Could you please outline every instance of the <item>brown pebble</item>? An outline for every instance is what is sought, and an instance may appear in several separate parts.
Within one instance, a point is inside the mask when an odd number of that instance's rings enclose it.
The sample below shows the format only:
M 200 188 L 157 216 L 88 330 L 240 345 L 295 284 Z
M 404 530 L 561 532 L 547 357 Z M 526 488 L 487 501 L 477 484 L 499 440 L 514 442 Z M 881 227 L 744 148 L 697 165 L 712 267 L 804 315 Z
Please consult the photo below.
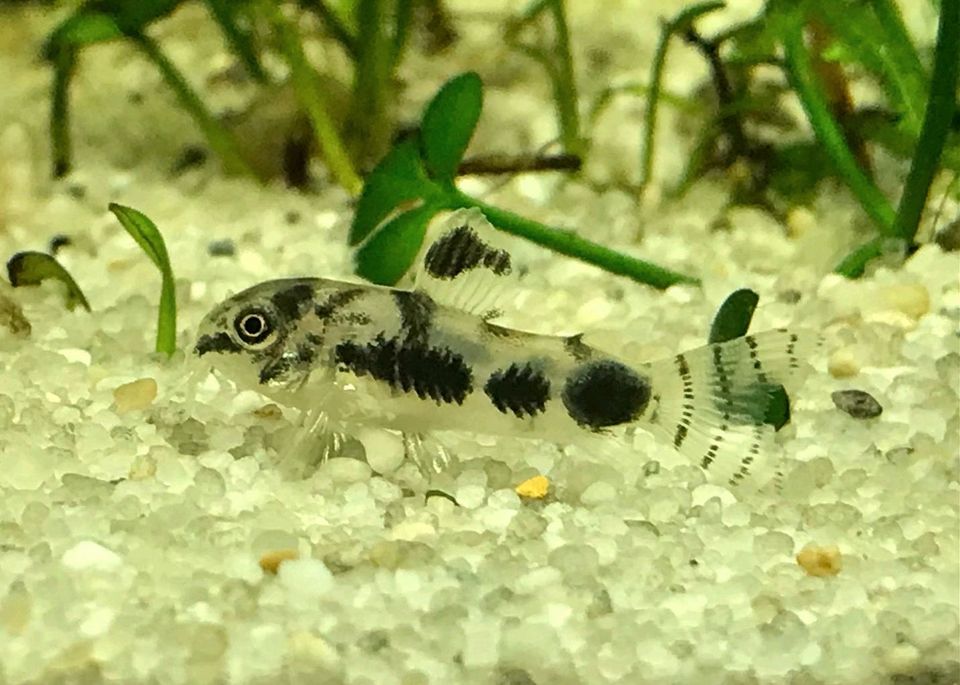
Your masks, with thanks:
M 113 391 L 115 409 L 120 414 L 144 409 L 151 405 L 157 396 L 158 388 L 156 381 L 152 378 L 146 377 L 119 386 Z
M 282 418 L 282 410 L 277 404 L 269 403 L 258 408 L 252 412 L 256 417 L 264 419 L 275 420 Z
M 870 394 L 865 391 L 854 389 L 836 391 L 831 394 L 831 398 L 837 408 L 857 419 L 867 419 L 874 418 L 882 414 L 883 409 L 879 402 Z
M 21 308 L 14 300 L 0 293 L 0 325 L 6 328 L 14 335 L 21 338 L 25 338 L 29 336 L 32 329 Z
M 264 553 L 259 560 L 259 565 L 264 572 L 275 575 L 278 571 L 279 567 L 284 561 L 298 559 L 300 555 L 296 549 L 288 548 L 286 549 L 275 550 Z
M 814 545 L 806 545 L 796 556 L 796 561 L 809 575 L 817 577 L 836 576 L 842 568 L 842 557 L 839 549 L 835 544 L 822 547 Z

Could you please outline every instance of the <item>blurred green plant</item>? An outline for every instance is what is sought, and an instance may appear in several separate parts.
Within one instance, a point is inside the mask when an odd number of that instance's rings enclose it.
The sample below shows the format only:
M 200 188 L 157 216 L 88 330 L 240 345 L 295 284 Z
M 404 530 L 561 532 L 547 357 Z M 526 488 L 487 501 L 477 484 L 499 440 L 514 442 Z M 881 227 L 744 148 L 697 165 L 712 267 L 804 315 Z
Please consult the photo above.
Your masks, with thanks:
M 123 227 L 140 246 L 161 273 L 161 291 L 158 312 L 158 320 L 156 342 L 156 351 L 170 356 L 176 351 L 176 299 L 174 277 L 163 238 L 155 224 L 146 216 L 137 210 L 115 203 L 110 203 L 108 208 L 117 218 Z
M 74 279 L 58 261 L 51 255 L 46 253 L 33 251 L 25 251 L 14 254 L 6 264 L 9 282 L 15 287 L 38 285 L 42 282 L 49 279 L 58 281 L 65 286 L 65 302 L 68 310 L 72 310 L 81 305 L 88 313 L 91 308 L 85 296 Z
M 703 2 L 688 6 L 665 24 L 651 69 L 647 110 L 642 133 L 640 187 L 651 179 L 655 128 L 666 45 L 678 35 L 701 52 L 709 64 L 716 106 L 694 144 L 676 193 L 681 194 L 711 169 L 728 169 L 738 178 L 731 201 L 736 204 L 758 204 L 782 215 L 776 208 L 780 200 L 796 205 L 812 200 L 820 182 L 831 175 L 846 184 L 879 234 L 840 263 L 837 271 L 851 277 L 861 275 L 867 261 L 892 247 L 902 253 L 914 240 L 932 180 L 941 165 L 955 171 L 960 170 L 960 148 L 956 116 L 957 65 L 960 61 L 960 0 L 942 0 L 939 4 L 939 24 L 931 74 L 924 65 L 922 53 L 907 31 L 894 0 L 839 0 L 824 3 L 813 0 L 768 0 L 759 14 L 706 39 L 696 29 L 696 20 L 725 6 L 722 2 Z M 879 145 L 911 166 L 896 209 L 873 178 L 870 144 Z M 811 140 L 796 140 L 798 123 L 784 116 L 780 101 L 790 91 L 799 99 L 815 137 Z M 875 82 L 886 100 L 883 106 L 856 104 L 851 94 L 851 73 Z M 779 68 L 785 76 L 782 86 L 756 75 L 760 66 Z M 766 129 L 766 138 L 755 132 Z
M 571 47 L 570 34 L 563 0 L 532 0 L 519 16 L 509 21 L 505 33 L 505 40 L 507 44 L 536 61 L 543 67 L 551 84 L 557 116 L 560 142 L 564 152 L 581 158 L 587 153 L 587 140 L 581 133 L 578 96 Z M 546 44 L 542 39 L 545 34 L 539 26 L 546 15 L 552 27 L 552 44 Z M 530 34 L 535 35 L 538 39 L 531 39 Z
M 129 40 L 157 67 L 168 86 L 173 90 L 181 105 L 193 118 L 205 136 L 210 146 L 221 159 L 227 171 L 240 174 L 253 175 L 253 170 L 241 154 L 236 140 L 209 110 L 184 77 L 159 46 L 145 33 L 149 25 L 173 12 L 182 0 L 140 0 L 133 2 L 122 0 L 91 0 L 83 4 L 49 35 L 42 49 L 42 56 L 54 66 L 54 79 L 51 101 L 50 130 L 53 152 L 53 173 L 55 177 L 63 176 L 70 170 L 72 163 L 69 110 L 69 90 L 76 67 L 78 52 L 92 45 L 119 39 Z M 245 3 L 222 0 L 209 0 L 207 4 L 223 30 L 231 47 L 256 77 L 263 78 L 263 72 L 247 33 L 241 30 L 236 14 Z
M 467 72 L 454 77 L 443 85 L 425 109 L 419 131 L 400 140 L 367 177 L 357 205 L 349 236 L 350 245 L 360 246 L 356 253 L 357 273 L 371 281 L 387 285 L 395 284 L 409 268 L 421 246 L 429 221 L 438 211 L 472 207 L 479 208 L 495 227 L 553 250 L 639 282 L 662 288 L 678 283 L 698 283 L 696 279 L 634 258 L 581 238 L 574 231 L 552 228 L 480 201 L 461 192 L 455 185 L 455 175 L 479 118 L 482 106 L 482 84 L 478 74 Z

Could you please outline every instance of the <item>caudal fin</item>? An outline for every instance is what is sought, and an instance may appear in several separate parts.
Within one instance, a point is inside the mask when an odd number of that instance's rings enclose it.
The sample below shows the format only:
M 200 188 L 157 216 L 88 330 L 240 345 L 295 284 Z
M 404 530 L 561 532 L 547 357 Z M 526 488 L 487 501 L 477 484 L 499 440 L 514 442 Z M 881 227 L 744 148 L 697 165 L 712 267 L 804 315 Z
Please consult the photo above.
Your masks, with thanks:
M 783 386 L 790 399 L 809 368 L 808 362 L 821 344 L 821 337 L 812 331 L 777 329 L 699 348 L 647 365 L 657 403 L 650 417 L 650 429 L 675 447 L 680 453 L 705 470 L 710 482 L 739 488 L 748 482 L 760 486 L 781 477 L 779 460 L 773 440 L 774 427 L 764 422 L 772 403 L 776 401 L 779 386 Z

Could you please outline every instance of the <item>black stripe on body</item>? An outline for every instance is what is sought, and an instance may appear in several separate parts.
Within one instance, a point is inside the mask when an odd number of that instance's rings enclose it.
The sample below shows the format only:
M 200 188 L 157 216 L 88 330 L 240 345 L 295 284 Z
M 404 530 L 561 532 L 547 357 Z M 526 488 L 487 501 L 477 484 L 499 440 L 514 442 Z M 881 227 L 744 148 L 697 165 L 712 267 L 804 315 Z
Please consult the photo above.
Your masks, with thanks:
M 425 293 L 418 291 L 394 291 L 392 294 L 400 316 L 401 332 L 405 345 L 413 345 L 426 346 L 428 341 L 436 305 L 434 301 Z
M 237 343 L 225 332 L 221 332 L 210 335 L 204 335 L 199 338 L 195 346 L 194 351 L 197 356 L 202 356 L 210 352 L 223 353 L 237 353 L 241 352 L 243 348 Z
M 308 373 L 316 358 L 317 350 L 315 346 L 308 344 L 300 343 L 293 353 L 285 353 L 262 367 L 259 376 L 259 383 L 268 384 L 279 379 L 291 370 Z
M 511 411 L 518 419 L 544 412 L 550 391 L 550 382 L 544 375 L 529 364 L 512 364 L 508 367 L 492 373 L 484 386 L 484 391 L 498 410 L 505 414 Z
M 326 322 L 334 320 L 335 316 L 340 309 L 349 304 L 364 294 L 365 289 L 361 288 L 348 288 L 335 291 L 314 307 L 314 311 L 317 317 Z
M 300 283 L 274 293 L 270 298 L 272 303 L 284 322 L 292 323 L 300 319 L 307 310 L 314 297 L 314 287 L 304 283 Z
M 486 243 L 467 224 L 454 229 L 432 244 L 425 255 L 424 268 L 432 277 L 440 279 L 453 279 L 465 272 L 482 265 L 498 276 L 509 274 L 511 270 L 511 259 L 509 253 L 495 248 Z
M 406 393 L 414 393 L 421 399 L 433 399 L 437 404 L 446 403 L 462 404 L 472 390 L 472 371 L 461 356 L 446 348 L 420 345 L 396 338 L 385 339 L 382 334 L 367 344 L 350 341 L 340 342 L 334 349 L 334 359 L 341 368 L 360 376 L 368 376 L 388 384 L 392 389 Z

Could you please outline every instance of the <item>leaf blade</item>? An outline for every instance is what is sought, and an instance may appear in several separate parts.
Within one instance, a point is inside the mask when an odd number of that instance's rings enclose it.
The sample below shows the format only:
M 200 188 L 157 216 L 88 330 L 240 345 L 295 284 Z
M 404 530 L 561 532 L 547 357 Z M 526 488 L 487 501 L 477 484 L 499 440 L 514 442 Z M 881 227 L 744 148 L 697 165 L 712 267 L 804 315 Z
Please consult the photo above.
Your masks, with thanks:
M 375 167 L 367 177 L 355 211 L 347 243 L 352 246 L 358 245 L 372 233 L 385 218 L 405 203 L 422 199 L 434 189 L 420 159 L 419 141 L 417 136 L 411 136 L 397 143 Z
M 434 179 L 452 182 L 458 167 L 476 127 L 482 107 L 483 96 L 482 81 L 476 72 L 468 71 L 453 77 L 444 84 L 426 107 L 421 122 L 421 146 L 423 161 L 429 176 Z
M 381 227 L 355 254 L 356 273 L 370 281 L 382 285 L 393 285 L 404 275 L 413 263 L 423 242 L 429 220 L 442 208 L 440 204 L 433 202 L 427 202 L 417 207 L 399 214 Z
M 165 244 L 158 228 L 148 217 L 135 209 L 110 202 L 109 209 L 157 267 L 161 274 L 161 293 L 159 306 L 156 345 L 156 351 L 170 355 L 176 351 L 176 303 L 174 277 Z
M 708 343 L 722 343 L 746 335 L 754 312 L 760 298 L 757 293 L 747 288 L 743 288 L 735 291 L 727 297 L 718 309 L 712 323 L 708 338 Z
M 85 296 L 74 279 L 54 257 L 45 253 L 33 251 L 23 251 L 15 254 L 8 260 L 7 265 L 8 278 L 14 287 L 37 285 L 46 280 L 52 279 L 62 282 L 66 287 L 66 306 L 71 311 L 79 305 L 89 312 L 91 308 Z

